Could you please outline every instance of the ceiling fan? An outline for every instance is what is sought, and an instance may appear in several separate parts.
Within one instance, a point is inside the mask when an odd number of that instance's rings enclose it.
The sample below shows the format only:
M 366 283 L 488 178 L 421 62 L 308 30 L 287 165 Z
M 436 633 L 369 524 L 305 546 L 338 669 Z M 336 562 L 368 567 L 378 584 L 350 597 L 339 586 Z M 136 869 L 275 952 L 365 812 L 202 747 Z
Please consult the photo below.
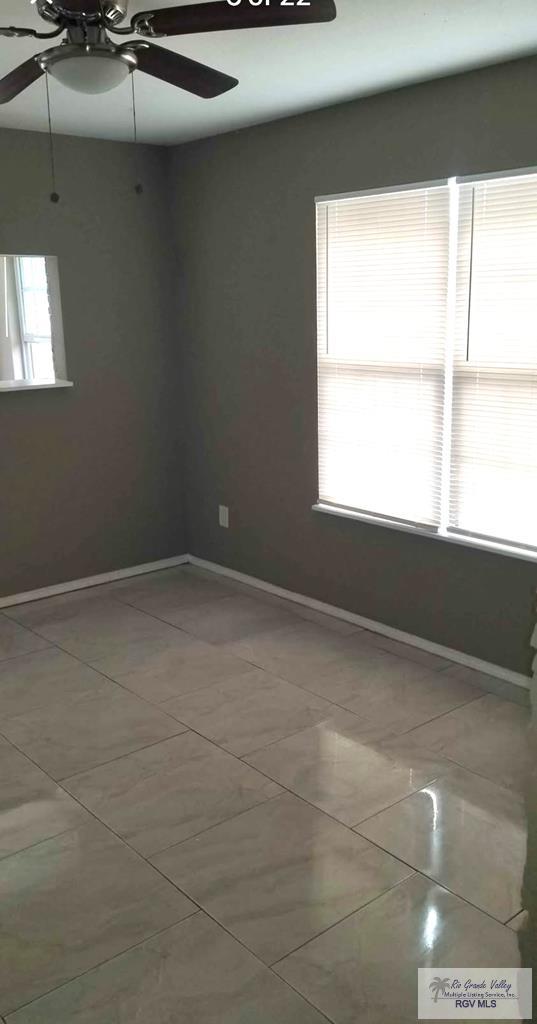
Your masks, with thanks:
M 0 80 L 0 104 L 11 100 L 47 72 L 67 86 L 80 92 L 99 93 L 114 88 L 136 69 L 201 97 L 210 98 L 223 94 L 238 84 L 237 79 L 148 41 L 156 38 L 205 32 L 264 27 L 294 25 L 332 21 L 336 16 L 335 0 L 264 0 L 263 6 L 253 4 L 252 0 L 219 0 L 147 11 L 134 15 L 127 26 L 121 25 L 127 14 L 128 0 L 32 0 L 40 16 L 55 28 L 45 33 L 29 28 L 0 27 L 0 36 L 48 39 L 67 33 L 61 44 L 36 54 Z M 107 34 L 142 36 L 118 45 Z

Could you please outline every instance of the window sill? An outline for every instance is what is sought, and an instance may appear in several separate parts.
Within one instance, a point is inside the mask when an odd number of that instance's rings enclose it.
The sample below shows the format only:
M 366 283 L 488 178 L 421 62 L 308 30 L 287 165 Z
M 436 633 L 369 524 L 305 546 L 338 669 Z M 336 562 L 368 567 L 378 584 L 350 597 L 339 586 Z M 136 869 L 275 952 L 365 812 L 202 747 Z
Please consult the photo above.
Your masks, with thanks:
M 352 519 L 371 524 L 376 526 L 404 532 L 438 541 L 500 554 L 528 562 L 537 562 L 537 553 L 497 542 L 436 532 L 420 527 L 409 525 L 388 519 L 326 504 L 318 503 L 312 506 L 313 511 L 338 517 Z
M 65 380 L 45 381 L 37 381 L 33 382 L 18 380 L 13 381 L 0 381 L 0 392 L 23 391 L 46 390 L 51 389 L 68 388 L 73 387 L 73 382 Z

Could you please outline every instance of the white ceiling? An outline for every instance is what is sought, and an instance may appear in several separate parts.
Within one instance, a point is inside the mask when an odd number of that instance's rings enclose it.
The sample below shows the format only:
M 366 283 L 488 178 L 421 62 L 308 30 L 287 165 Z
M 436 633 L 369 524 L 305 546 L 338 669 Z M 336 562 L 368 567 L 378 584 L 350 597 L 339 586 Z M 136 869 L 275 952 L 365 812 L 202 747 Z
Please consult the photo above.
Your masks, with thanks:
M 137 72 L 136 83 L 139 137 L 146 142 L 166 144 L 207 136 L 442 75 L 537 52 L 537 0 L 337 0 L 338 16 L 336 22 L 310 26 L 226 32 L 170 39 L 160 43 L 241 79 L 238 88 L 215 100 L 202 100 Z M 109 94 L 89 98 L 72 92 L 51 81 L 54 130 L 63 133 L 124 140 L 132 137 L 131 91 L 128 82 Z M 0 107 L 0 126 L 46 131 L 45 85 L 42 79 L 10 103 Z M 0 38 L 0 77 L 46 45 L 37 40 Z M 29 0 L 0 0 L 0 22 L 47 29 Z M 130 0 L 129 15 L 156 6 L 173 6 L 178 0 Z

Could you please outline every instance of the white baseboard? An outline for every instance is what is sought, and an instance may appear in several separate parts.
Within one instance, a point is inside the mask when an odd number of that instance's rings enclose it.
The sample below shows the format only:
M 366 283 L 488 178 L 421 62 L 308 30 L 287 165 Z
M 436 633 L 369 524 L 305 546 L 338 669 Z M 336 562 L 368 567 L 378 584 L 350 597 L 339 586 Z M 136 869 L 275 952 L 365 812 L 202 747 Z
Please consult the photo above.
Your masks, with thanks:
M 532 679 L 522 674 L 436 643 L 346 610 L 291 591 L 216 563 L 211 562 L 193 555 L 185 554 L 173 557 L 66 582 L 22 593 L 0 598 L 0 608 L 5 608 L 100 585 L 189 563 L 212 572 L 222 575 L 293 602 L 418 648 L 527 690 L 531 687 Z
M 140 575 L 181 565 L 190 561 L 189 556 L 185 554 L 178 556 L 91 576 L 5 597 L 0 597 L 0 608 L 5 608 L 42 599 L 96 586 Z
M 285 589 L 221 565 L 190 555 L 187 560 L 192 564 L 209 571 L 223 575 L 288 600 L 342 620 L 445 658 L 469 668 L 523 688 L 527 690 L 532 686 L 530 677 L 428 640 L 354 613 Z

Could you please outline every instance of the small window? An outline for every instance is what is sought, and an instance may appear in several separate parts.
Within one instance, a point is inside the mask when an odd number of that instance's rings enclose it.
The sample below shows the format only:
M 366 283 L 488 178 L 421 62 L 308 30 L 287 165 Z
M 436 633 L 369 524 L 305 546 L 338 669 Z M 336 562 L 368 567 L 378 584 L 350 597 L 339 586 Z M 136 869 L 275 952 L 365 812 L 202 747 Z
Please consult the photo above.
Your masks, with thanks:
M 67 386 L 60 297 L 57 258 L 48 256 L 22 255 L 5 255 L 0 257 L 0 390 L 13 390 L 31 387 Z

